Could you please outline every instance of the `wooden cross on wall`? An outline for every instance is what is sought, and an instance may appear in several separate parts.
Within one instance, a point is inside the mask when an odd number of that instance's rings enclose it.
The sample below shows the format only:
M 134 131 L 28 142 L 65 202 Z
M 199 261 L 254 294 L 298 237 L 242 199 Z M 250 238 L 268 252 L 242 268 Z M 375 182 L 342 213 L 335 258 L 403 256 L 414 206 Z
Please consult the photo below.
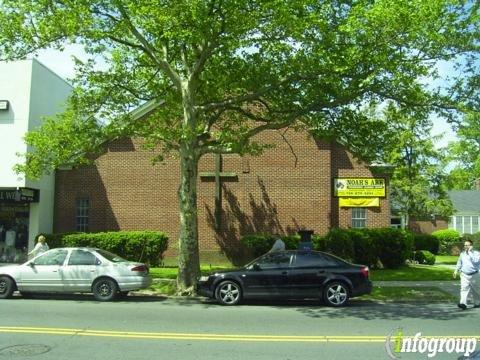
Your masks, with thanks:
M 214 214 L 215 222 L 215 229 L 220 229 L 221 222 L 222 204 L 222 185 L 221 181 L 225 179 L 237 179 L 237 174 L 234 172 L 222 172 L 223 164 L 223 159 L 221 154 L 215 154 L 215 172 L 202 172 L 199 174 L 201 178 L 210 179 L 214 178 L 215 182 L 215 210 Z

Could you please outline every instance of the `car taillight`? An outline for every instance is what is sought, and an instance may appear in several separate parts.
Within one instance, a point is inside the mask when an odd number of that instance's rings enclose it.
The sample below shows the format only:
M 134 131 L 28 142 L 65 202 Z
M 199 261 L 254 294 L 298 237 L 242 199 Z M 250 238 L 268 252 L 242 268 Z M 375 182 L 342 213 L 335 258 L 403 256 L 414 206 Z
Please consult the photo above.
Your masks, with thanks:
M 363 276 L 368 279 L 369 277 L 369 269 L 366 265 L 365 267 L 362 267 L 361 270 L 360 270 Z
M 138 272 L 143 272 L 148 273 L 148 267 L 145 265 L 140 265 L 136 266 L 132 268 L 131 267 L 131 271 Z

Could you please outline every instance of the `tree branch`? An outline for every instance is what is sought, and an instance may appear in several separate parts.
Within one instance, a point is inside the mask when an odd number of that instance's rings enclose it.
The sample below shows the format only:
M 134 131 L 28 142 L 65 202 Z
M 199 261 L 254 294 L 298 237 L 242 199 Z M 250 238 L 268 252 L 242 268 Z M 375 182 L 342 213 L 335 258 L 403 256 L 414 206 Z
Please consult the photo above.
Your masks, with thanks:
M 296 167 L 298 162 L 298 158 L 295 152 L 293 147 L 285 136 L 286 131 L 287 133 L 288 128 L 282 133 L 281 131 L 280 134 L 281 136 L 285 142 L 289 147 L 295 159 L 294 166 L 295 167 Z
M 136 44 L 122 39 L 116 37 L 112 35 L 107 33 L 106 36 L 113 41 L 127 46 L 130 47 L 139 49 L 143 51 L 145 51 L 145 48 L 141 45 Z
M 154 50 L 149 43 L 133 24 L 130 19 L 123 5 L 119 1 L 115 1 L 119 10 L 126 22 L 130 30 L 134 36 L 143 46 L 144 51 L 161 69 L 165 71 L 167 75 L 175 85 L 179 91 L 181 88 L 181 81 L 180 77 L 176 71 L 171 67 L 166 58 L 166 56 L 162 59 L 158 59 L 156 55 Z
M 205 41 L 203 45 L 199 46 L 195 49 L 197 57 L 197 60 L 193 67 L 190 80 L 193 86 L 203 70 L 208 59 L 212 54 L 217 45 L 217 40 L 225 30 L 225 17 L 223 13 L 220 14 L 221 19 L 221 23 L 219 31 L 215 33 L 211 39 Z M 210 10 L 211 16 L 214 16 L 215 11 L 214 6 L 215 1 L 212 1 Z

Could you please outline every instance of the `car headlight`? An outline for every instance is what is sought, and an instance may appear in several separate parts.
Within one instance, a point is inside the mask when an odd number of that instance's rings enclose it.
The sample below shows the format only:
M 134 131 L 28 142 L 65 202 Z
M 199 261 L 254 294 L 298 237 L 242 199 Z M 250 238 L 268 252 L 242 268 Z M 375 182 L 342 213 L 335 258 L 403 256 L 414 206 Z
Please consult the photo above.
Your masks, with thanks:
M 210 276 L 201 276 L 199 279 L 199 281 L 205 282 L 208 281 L 209 277 Z

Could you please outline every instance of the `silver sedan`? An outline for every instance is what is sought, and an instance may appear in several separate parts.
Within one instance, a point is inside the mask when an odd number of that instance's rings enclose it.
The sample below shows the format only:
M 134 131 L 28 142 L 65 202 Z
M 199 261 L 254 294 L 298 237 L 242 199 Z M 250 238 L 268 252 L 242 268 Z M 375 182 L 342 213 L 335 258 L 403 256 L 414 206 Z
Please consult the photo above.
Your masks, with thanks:
M 121 295 L 125 296 L 128 292 L 148 287 L 151 283 L 148 266 L 142 263 L 132 262 L 124 259 L 119 256 L 104 250 L 93 248 L 56 248 L 43 253 L 21 265 L 13 265 L 0 267 L 0 299 L 10 298 L 16 289 L 23 295 L 27 296 L 34 293 L 70 293 L 83 292 L 92 293 L 97 300 L 102 301 L 112 300 Z

